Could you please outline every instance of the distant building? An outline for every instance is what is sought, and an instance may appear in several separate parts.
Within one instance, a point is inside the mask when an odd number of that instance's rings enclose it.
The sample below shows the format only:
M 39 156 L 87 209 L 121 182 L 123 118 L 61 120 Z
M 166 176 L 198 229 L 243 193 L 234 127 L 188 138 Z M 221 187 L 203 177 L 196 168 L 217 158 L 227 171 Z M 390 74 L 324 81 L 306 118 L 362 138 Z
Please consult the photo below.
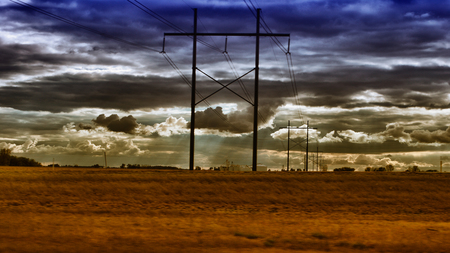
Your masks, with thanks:
M 267 166 L 262 164 L 257 164 L 257 171 L 267 171 Z
M 221 165 L 219 168 L 220 171 L 252 171 L 252 167 L 247 165 L 241 165 L 233 164 L 233 162 L 230 163 L 228 159 L 227 159 L 224 165 Z M 267 166 L 262 164 L 258 164 L 257 167 L 257 171 L 267 171 Z

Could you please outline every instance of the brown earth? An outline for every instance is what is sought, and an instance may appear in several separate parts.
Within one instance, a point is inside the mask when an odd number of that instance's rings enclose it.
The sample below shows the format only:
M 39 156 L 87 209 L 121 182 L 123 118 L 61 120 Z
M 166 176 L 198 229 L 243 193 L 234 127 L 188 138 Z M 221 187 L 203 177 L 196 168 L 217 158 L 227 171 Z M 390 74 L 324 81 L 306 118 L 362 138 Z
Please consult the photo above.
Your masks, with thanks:
M 0 252 L 450 252 L 450 191 L 450 173 L 383 173 L 377 172 L 353 173 L 254 172 L 170 171 L 112 169 L 40 168 L 0 167 Z

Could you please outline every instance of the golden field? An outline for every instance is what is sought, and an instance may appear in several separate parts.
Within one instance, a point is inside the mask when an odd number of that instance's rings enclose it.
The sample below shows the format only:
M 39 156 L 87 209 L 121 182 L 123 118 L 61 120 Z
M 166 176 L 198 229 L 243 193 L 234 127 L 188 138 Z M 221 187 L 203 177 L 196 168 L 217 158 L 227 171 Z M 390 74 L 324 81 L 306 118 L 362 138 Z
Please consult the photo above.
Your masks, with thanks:
M 363 172 L 346 173 L 262 172 L 168 171 L 117 169 L 55 168 L 42 167 L 36 168 L 0 167 L 0 252 L 349 252 L 450 252 L 450 173 L 397 173 Z

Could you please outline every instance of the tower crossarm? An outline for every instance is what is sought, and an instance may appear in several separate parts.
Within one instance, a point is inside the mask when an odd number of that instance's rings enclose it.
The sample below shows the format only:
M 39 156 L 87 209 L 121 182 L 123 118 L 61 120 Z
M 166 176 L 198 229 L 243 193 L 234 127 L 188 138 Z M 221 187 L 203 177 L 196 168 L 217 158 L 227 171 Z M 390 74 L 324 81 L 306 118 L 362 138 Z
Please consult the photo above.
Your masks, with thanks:
M 254 33 L 197 33 L 194 35 L 201 36 L 231 36 L 250 37 L 258 36 L 265 37 L 290 37 L 290 34 L 284 33 L 258 33 L 260 34 Z M 192 36 L 195 34 L 193 33 L 164 33 L 164 36 Z

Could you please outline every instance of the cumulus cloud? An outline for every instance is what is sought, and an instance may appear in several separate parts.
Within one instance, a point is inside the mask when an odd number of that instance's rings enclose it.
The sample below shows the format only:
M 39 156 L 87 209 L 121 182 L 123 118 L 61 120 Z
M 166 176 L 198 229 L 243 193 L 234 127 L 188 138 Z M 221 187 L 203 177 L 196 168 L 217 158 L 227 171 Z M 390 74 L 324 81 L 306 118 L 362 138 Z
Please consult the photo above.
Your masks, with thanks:
M 437 130 L 431 132 L 427 130 L 415 130 L 410 134 L 411 138 L 421 143 L 450 143 L 450 127 L 445 130 L 445 131 L 441 130 Z
M 326 163 L 337 166 L 337 167 L 344 166 L 350 166 L 355 167 L 359 170 L 363 170 L 367 167 L 384 167 L 388 165 L 391 165 L 398 170 L 405 169 L 409 166 L 416 165 L 417 161 L 406 162 L 400 161 L 394 158 L 390 155 L 382 155 L 351 154 L 344 156 L 336 156 L 330 155 L 325 158 Z M 426 164 L 421 164 L 422 167 Z
M 71 132 L 80 135 L 89 135 L 95 133 L 105 136 L 112 136 L 108 134 L 108 132 L 117 133 L 124 133 L 134 135 L 148 136 L 159 137 L 157 136 L 168 137 L 174 135 L 186 134 L 189 133 L 188 122 L 182 117 L 177 118 L 170 115 L 164 122 L 154 124 L 151 126 L 137 123 L 137 119 L 130 115 L 129 116 L 120 118 L 117 114 L 113 114 L 107 117 L 103 114 L 100 114 L 97 118 L 92 120 L 93 125 L 81 123 L 77 125 L 73 123 L 66 124 L 63 128 L 64 132 L 70 133 Z
M 362 132 L 358 132 L 351 130 L 335 131 L 327 133 L 324 137 L 320 138 L 320 142 L 325 143 L 332 143 L 347 142 L 359 144 L 370 143 L 383 143 L 389 140 L 392 140 L 412 146 L 431 144 L 437 145 L 450 143 L 450 126 L 445 130 L 427 131 L 429 130 L 414 130 L 410 133 L 405 131 L 405 127 L 397 123 L 390 123 L 386 125 L 386 130 L 382 132 L 371 134 Z
M 357 144 L 374 143 L 383 143 L 389 140 L 393 140 L 411 145 L 412 145 L 413 141 L 429 143 L 436 142 L 437 139 L 442 140 L 446 140 L 447 136 L 450 132 L 450 130 L 444 131 L 437 131 L 431 133 L 427 131 L 420 131 L 416 130 L 411 133 L 405 132 L 405 128 L 398 123 L 390 123 L 386 125 L 386 130 L 382 132 L 372 134 L 361 132 L 357 132 L 353 130 L 335 131 L 327 133 L 324 137 L 320 138 L 320 142 L 325 143 L 329 143 L 348 142 Z M 448 140 L 450 141 L 450 137 Z
M 224 115 L 222 107 L 208 108 L 204 111 L 195 112 L 196 128 L 203 129 L 216 130 L 220 132 L 228 132 L 236 134 L 249 133 L 253 131 L 254 110 L 252 106 L 241 110 L 233 111 Z M 284 102 L 278 99 L 274 99 L 270 101 L 263 101 L 259 107 L 259 115 L 258 120 L 259 128 L 262 128 L 270 126 L 279 106 L 283 105 Z
M 132 139 L 121 139 L 111 138 L 106 141 L 105 146 L 108 147 L 104 150 L 107 151 L 109 155 L 125 155 L 138 156 L 144 154 L 145 152 L 140 149 L 134 142 Z
M 327 133 L 324 137 L 320 138 L 320 142 L 323 143 L 338 143 L 344 141 L 337 135 L 336 131 L 331 132 Z
M 360 144 L 365 143 L 381 143 L 385 141 L 386 140 L 379 135 L 377 134 L 369 134 L 361 132 L 357 132 L 353 130 L 343 130 L 345 131 L 340 131 L 338 132 L 338 136 L 342 138 L 342 139 L 351 143 L 356 143 Z
M 305 140 L 308 134 L 308 138 L 313 139 L 317 139 L 321 132 L 316 129 L 310 128 L 307 134 L 307 124 L 305 124 L 299 127 L 291 127 L 290 132 L 289 130 L 289 135 L 291 139 L 300 138 L 304 138 Z M 283 140 L 287 140 L 288 138 L 288 130 L 289 129 L 283 128 L 271 134 L 272 138 L 277 139 Z
M 405 128 L 398 123 L 389 123 L 391 124 L 387 124 L 386 129 L 385 131 L 379 134 L 379 135 L 384 136 L 388 138 L 393 138 L 391 139 L 397 140 L 402 143 L 407 143 L 411 141 L 411 138 L 409 134 L 405 132 Z
M 36 139 L 28 139 L 22 144 L 5 143 L 5 142 L 0 143 L 0 148 L 6 148 L 10 149 L 14 153 L 22 153 L 45 154 L 79 154 L 94 153 L 99 152 L 105 150 L 101 145 L 97 145 L 93 143 L 89 140 L 76 141 L 73 144 L 69 142 L 66 146 L 54 146 L 43 144 L 39 144 L 39 141 Z
M 139 134 L 148 135 L 155 135 L 159 136 L 168 137 L 172 135 L 186 134 L 189 133 L 190 129 L 188 129 L 188 122 L 182 117 L 176 118 L 172 116 L 169 116 L 164 122 L 155 124 L 152 126 L 141 126 L 138 131 Z
M 117 114 L 113 114 L 107 117 L 103 114 L 100 114 L 96 119 L 92 120 L 94 123 L 98 125 L 107 127 L 111 122 L 120 120 L 119 116 Z
M 102 114 L 97 117 L 97 119 L 93 120 L 94 123 L 98 125 L 107 127 L 110 131 L 118 132 L 122 132 L 132 134 L 134 133 L 136 128 L 139 126 L 135 118 L 131 115 L 119 119 L 119 116 L 115 114 L 108 116 L 110 117 L 106 117 L 104 116 L 106 115 Z

